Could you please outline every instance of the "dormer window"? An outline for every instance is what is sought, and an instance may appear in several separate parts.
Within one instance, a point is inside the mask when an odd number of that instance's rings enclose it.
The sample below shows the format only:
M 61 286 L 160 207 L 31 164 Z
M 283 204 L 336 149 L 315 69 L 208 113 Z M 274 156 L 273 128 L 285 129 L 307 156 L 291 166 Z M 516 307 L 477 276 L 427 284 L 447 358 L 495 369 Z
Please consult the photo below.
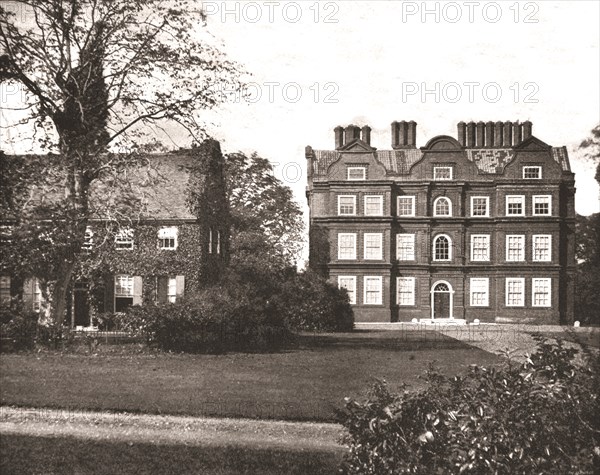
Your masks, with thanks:
M 453 170 L 451 166 L 435 166 L 433 170 L 433 177 L 435 181 L 448 181 L 453 179 Z
M 524 166 L 523 169 L 523 179 L 541 179 L 542 177 L 542 167 L 540 166 Z
M 115 248 L 119 250 L 128 250 L 133 249 L 133 229 L 129 228 L 122 228 L 118 230 L 115 236 Z
M 362 166 L 360 167 L 356 167 L 352 166 L 354 167 L 348 167 L 347 170 L 347 179 L 350 180 L 356 181 L 365 180 L 366 178 L 366 167 Z
M 177 247 L 177 243 L 178 231 L 177 227 L 161 227 L 158 232 L 158 236 L 159 248 L 163 250 L 175 250 Z

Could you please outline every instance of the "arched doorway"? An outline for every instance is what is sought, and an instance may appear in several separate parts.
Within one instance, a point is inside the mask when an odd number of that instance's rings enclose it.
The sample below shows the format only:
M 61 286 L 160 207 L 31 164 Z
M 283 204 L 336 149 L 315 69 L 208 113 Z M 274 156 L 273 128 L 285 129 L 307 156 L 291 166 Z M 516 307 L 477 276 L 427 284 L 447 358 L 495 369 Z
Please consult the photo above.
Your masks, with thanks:
M 453 318 L 453 294 L 454 292 L 451 285 L 446 281 L 439 281 L 434 283 L 431 290 L 431 309 L 433 319 L 448 318 Z

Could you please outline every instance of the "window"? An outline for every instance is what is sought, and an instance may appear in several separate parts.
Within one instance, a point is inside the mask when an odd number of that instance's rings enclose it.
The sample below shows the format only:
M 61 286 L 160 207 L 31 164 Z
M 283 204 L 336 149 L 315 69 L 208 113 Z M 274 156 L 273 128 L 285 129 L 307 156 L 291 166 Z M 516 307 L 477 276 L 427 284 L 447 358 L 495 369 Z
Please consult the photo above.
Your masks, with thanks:
M 445 197 L 438 197 L 434 202 L 434 216 L 452 216 L 452 207 L 450 199 Z
M 209 228 L 209 236 L 208 249 L 208 253 L 211 254 L 213 253 L 213 232 L 212 228 Z
M 382 277 L 378 276 L 364 276 L 364 305 L 378 305 L 382 304 Z
M 352 195 L 339 195 L 338 198 L 338 215 L 356 215 L 356 196 Z
M 115 286 L 114 290 L 115 298 L 115 312 L 122 312 L 124 311 L 133 304 L 134 290 L 134 277 L 127 275 L 115 275 Z
M 551 307 L 551 278 L 532 278 L 532 307 Z
M 526 179 L 541 179 L 542 177 L 542 167 L 540 166 L 524 166 L 523 169 L 523 178 Z
M 397 234 L 397 259 L 401 261 L 411 261 L 415 259 L 415 234 Z
M 489 217 L 489 197 L 473 196 L 471 199 L 471 217 Z
M 338 259 L 356 259 L 356 233 L 339 233 L 338 236 Z
M 506 216 L 524 216 L 525 214 L 524 205 L 525 197 L 521 195 L 507 195 L 506 198 Z
M 91 251 L 93 246 L 93 238 L 94 234 L 91 228 L 88 226 L 85 231 L 84 242 L 82 246 L 82 251 L 87 253 Z
M 366 178 L 366 167 L 348 167 L 347 172 L 347 179 L 350 180 L 365 180 Z
M 11 286 L 11 281 L 10 276 L 3 275 L 5 276 L 0 276 L 0 305 L 5 305 L 10 303 L 11 298 L 11 294 L 10 290 Z
M 525 240 L 525 235 L 506 235 L 506 261 L 514 262 L 521 261 L 525 261 L 525 252 L 524 248 Z
M 217 240 L 216 253 L 219 255 L 221 255 L 221 234 L 220 230 L 217 230 Z
M 338 287 L 346 289 L 349 297 L 350 304 L 356 304 L 356 276 L 338 276 Z
M 434 261 L 451 261 L 451 241 L 449 237 L 445 235 L 439 235 L 434 240 Z
M 43 301 L 44 301 L 41 289 L 39 280 L 35 277 L 33 280 L 33 294 L 32 298 L 33 310 L 38 313 L 41 309 Z
M 489 278 L 470 278 L 470 306 L 489 306 Z
M 118 230 L 115 236 L 115 248 L 120 250 L 129 249 L 133 249 L 133 229 L 129 228 L 122 228 Z
M 178 230 L 177 227 L 164 227 L 158 230 L 158 238 L 159 248 L 163 250 L 175 250 L 177 247 Z
M 415 196 L 402 196 L 397 198 L 397 212 L 398 216 L 415 216 Z
M 551 235 L 532 235 L 532 260 L 540 262 L 547 262 L 551 261 Z
M 438 181 L 451 180 L 452 180 L 453 170 L 451 166 L 435 166 L 433 170 L 434 180 Z
M 379 260 L 383 259 L 382 238 L 382 233 L 364 233 L 364 259 L 369 260 Z
M 406 306 L 415 305 L 415 277 L 397 277 L 397 304 L 402 306 Z
M 368 216 L 379 216 L 383 215 L 383 196 L 370 196 L 368 195 L 364 197 L 364 214 Z
M 471 235 L 471 261 L 490 261 L 490 235 Z
M 177 291 L 177 282 L 176 277 L 169 277 L 168 279 L 167 298 L 168 302 L 174 303 L 176 301 Z
M 506 306 L 524 306 L 525 282 L 523 278 L 506 278 Z
M 541 195 L 537 196 L 533 196 L 533 205 L 532 207 L 534 216 L 547 216 L 551 215 L 551 195 Z

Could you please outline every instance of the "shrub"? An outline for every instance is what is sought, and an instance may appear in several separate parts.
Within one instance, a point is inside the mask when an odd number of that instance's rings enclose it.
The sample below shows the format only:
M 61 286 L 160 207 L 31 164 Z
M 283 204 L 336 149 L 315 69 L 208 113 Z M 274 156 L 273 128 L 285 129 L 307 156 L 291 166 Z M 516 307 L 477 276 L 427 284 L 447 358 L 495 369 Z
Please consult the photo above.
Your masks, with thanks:
M 38 321 L 39 315 L 32 311 L 26 311 L 20 306 L 14 306 L 12 307 L 0 306 L 0 337 L 3 343 L 3 350 L 7 345 L 14 350 L 29 349 L 34 348 L 38 329 Z
M 521 365 L 510 363 L 502 368 L 485 368 L 473 365 L 466 375 L 448 378 L 430 369 L 426 377 L 429 385 L 423 391 L 392 394 L 384 383 L 378 382 L 371 390 L 369 400 L 362 404 L 348 399 L 341 414 L 350 450 L 342 467 L 342 472 L 348 474 L 474 474 L 593 473 L 600 461 L 599 357 L 586 352 L 586 366 L 576 366 L 573 361 L 576 350 L 564 347 L 561 342 L 551 344 L 539 338 L 537 351 Z
M 227 288 L 215 286 L 174 303 L 150 305 L 130 309 L 126 318 L 128 329 L 144 336 L 149 342 L 164 350 L 198 353 L 219 353 L 227 351 L 272 351 L 285 345 L 290 340 L 290 334 L 286 328 L 281 317 L 277 316 L 272 307 L 266 301 L 258 299 L 252 300 L 244 287 Z
M 347 292 L 338 288 L 317 274 L 311 271 L 295 275 L 284 282 L 279 292 L 275 297 L 275 305 L 283 317 L 287 325 L 291 330 L 320 331 L 352 331 L 354 323 L 353 314 L 348 298 Z

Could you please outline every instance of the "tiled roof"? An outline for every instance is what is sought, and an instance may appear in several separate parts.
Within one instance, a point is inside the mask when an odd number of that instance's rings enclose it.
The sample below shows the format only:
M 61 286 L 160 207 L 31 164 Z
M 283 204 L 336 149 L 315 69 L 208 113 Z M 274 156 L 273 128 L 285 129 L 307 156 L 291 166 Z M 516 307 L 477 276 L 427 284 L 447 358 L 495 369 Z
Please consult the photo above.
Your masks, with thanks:
M 552 154 L 553 158 L 561 167 L 563 171 L 571 171 L 566 147 L 562 146 L 563 147 L 552 147 Z
M 314 150 L 314 154 L 316 159 L 313 163 L 313 173 L 316 175 L 326 175 L 330 165 L 339 159 L 341 155 L 340 152 L 332 150 Z
M 479 170 L 485 173 L 502 173 L 507 164 L 512 161 L 515 155 L 514 151 L 511 149 L 486 149 L 467 149 L 467 159 L 475 163 Z
M 407 149 L 405 150 L 384 150 L 375 152 L 375 156 L 385 167 L 389 171 L 399 174 L 405 174 L 409 173 L 411 167 L 422 158 L 423 152 L 419 149 Z

